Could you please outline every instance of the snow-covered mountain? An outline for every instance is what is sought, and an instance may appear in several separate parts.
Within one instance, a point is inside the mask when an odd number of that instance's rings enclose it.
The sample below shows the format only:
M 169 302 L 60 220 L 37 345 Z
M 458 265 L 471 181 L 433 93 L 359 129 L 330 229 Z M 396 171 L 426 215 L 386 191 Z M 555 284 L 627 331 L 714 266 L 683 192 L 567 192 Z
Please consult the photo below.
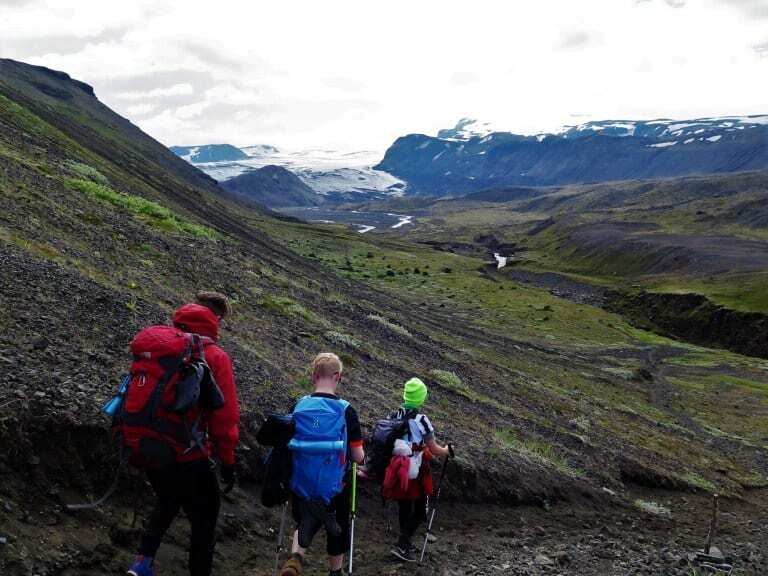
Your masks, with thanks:
M 228 144 L 207 144 L 209 145 L 191 146 L 174 146 L 170 148 L 174 153 L 191 163 L 203 163 L 212 162 L 233 161 L 247 158 L 246 154 L 236 147 Z
M 568 126 L 549 134 L 522 135 L 496 130 L 491 125 L 464 118 L 453 128 L 439 131 L 437 136 L 412 134 L 398 138 L 387 151 L 381 163 L 375 166 L 408 182 L 408 192 L 435 195 L 459 195 L 484 189 L 508 186 L 544 186 L 635 179 L 645 179 L 686 175 L 768 169 L 768 115 L 681 120 L 661 119 L 648 121 L 610 120 L 590 122 L 576 126 Z
M 437 137 L 444 139 L 454 139 L 467 140 L 474 137 L 483 137 L 494 132 L 500 131 L 488 122 L 484 122 L 470 118 L 461 118 L 453 128 L 442 129 L 438 131 Z
M 296 175 L 326 201 L 362 200 L 403 195 L 405 182 L 383 171 L 371 168 L 381 159 L 380 153 L 369 151 L 347 152 L 325 149 L 311 149 L 295 151 L 281 150 L 271 145 L 253 145 L 237 149 L 245 155 L 241 159 L 210 162 L 200 162 L 190 158 L 188 153 L 183 157 L 217 180 L 224 181 L 249 171 L 272 165 L 286 168 Z
M 700 139 L 723 132 L 733 132 L 768 125 L 768 115 L 753 115 L 704 118 L 688 120 L 661 119 L 645 120 L 605 120 L 591 121 L 576 125 L 565 125 L 556 131 L 523 134 L 519 136 L 534 136 L 540 140 L 548 136 L 559 136 L 570 139 L 587 137 L 599 134 L 603 136 L 682 139 L 695 138 Z M 491 134 L 512 134 L 512 132 L 492 123 L 469 118 L 463 118 L 452 128 L 438 130 L 437 138 L 444 139 L 469 140 L 473 138 L 484 138 Z
M 768 125 L 768 114 L 758 116 L 739 116 L 712 118 L 703 118 L 683 121 L 679 120 L 661 119 L 647 121 L 611 120 L 589 122 L 575 126 L 566 126 L 558 133 L 565 138 L 583 138 L 599 134 L 607 136 L 626 137 L 652 138 L 691 143 L 697 140 L 702 141 L 715 136 L 722 136 L 727 133 L 753 129 Z

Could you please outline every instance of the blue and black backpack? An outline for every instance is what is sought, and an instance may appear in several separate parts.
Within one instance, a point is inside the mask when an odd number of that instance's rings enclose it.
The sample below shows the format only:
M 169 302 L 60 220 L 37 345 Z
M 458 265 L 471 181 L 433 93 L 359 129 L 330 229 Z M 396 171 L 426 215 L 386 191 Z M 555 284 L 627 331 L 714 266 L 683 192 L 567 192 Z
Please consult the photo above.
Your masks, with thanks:
M 294 494 L 306 500 L 321 500 L 327 504 L 342 491 L 344 474 L 346 469 L 347 439 L 347 430 L 345 413 L 349 403 L 345 400 L 313 396 L 304 396 L 296 406 L 293 413 L 295 433 L 288 445 L 293 455 L 293 470 L 290 483 L 290 487 Z

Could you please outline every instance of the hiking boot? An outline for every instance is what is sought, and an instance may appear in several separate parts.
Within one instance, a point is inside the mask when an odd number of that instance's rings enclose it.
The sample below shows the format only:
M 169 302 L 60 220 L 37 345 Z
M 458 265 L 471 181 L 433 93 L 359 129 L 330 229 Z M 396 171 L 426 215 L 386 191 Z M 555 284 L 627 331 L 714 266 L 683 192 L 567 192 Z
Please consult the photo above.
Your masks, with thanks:
M 300 576 L 302 567 L 302 558 L 297 554 L 293 554 L 283 565 L 279 574 L 279 576 Z
M 417 560 L 415 556 L 414 551 L 412 546 L 402 546 L 398 544 L 391 549 L 391 554 L 400 560 L 404 562 L 416 562 Z
M 127 572 L 127 576 L 154 576 L 154 571 L 152 567 L 154 557 L 149 557 L 139 556 Z

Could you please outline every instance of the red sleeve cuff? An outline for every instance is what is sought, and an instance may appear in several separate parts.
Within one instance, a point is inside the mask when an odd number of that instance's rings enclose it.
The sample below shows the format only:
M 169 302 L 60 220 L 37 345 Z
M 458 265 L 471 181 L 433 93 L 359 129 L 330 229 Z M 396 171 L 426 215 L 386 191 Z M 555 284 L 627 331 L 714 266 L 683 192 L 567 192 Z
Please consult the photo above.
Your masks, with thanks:
M 363 447 L 364 441 L 364 440 L 360 439 L 362 440 L 357 440 L 349 442 L 350 447 L 353 448 Z

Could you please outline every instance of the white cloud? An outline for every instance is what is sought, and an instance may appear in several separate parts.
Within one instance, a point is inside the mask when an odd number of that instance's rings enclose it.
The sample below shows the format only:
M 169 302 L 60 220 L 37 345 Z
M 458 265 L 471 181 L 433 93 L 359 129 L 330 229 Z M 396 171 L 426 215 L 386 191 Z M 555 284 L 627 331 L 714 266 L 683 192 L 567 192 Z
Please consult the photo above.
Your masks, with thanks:
M 115 95 L 117 98 L 125 100 L 140 100 L 161 98 L 165 97 L 192 94 L 194 93 L 194 89 L 192 85 L 188 83 L 181 84 L 177 84 L 167 87 L 153 89 L 148 91 L 138 92 L 126 92 Z
M 140 103 L 138 104 L 129 106 L 126 110 L 126 114 L 131 117 L 136 116 L 143 116 L 149 114 L 157 109 L 157 104 L 151 103 Z
M 594 35 L 585 30 L 579 30 L 570 32 L 561 39 L 558 44 L 558 48 L 563 49 L 576 49 L 581 48 L 589 44 L 594 39 Z
M 722 2 L 733 7 L 743 11 L 748 17 L 759 19 L 768 19 L 768 0 L 722 0 Z
M 585 119 L 679 117 L 766 113 L 764 96 L 768 91 L 768 59 L 764 56 L 766 0 L 704 0 L 683 2 L 679 0 L 565 0 L 468 3 L 462 0 L 341 0 L 211 4 L 202 0 L 116 3 L 93 0 L 0 2 L 0 19 L 5 23 L 0 45 L 1 55 L 64 70 L 94 86 L 98 97 L 167 145 L 224 142 L 239 144 L 268 143 L 283 147 L 385 148 L 395 137 L 412 132 L 433 133 L 467 115 L 521 131 L 538 132 L 572 122 L 575 112 Z

